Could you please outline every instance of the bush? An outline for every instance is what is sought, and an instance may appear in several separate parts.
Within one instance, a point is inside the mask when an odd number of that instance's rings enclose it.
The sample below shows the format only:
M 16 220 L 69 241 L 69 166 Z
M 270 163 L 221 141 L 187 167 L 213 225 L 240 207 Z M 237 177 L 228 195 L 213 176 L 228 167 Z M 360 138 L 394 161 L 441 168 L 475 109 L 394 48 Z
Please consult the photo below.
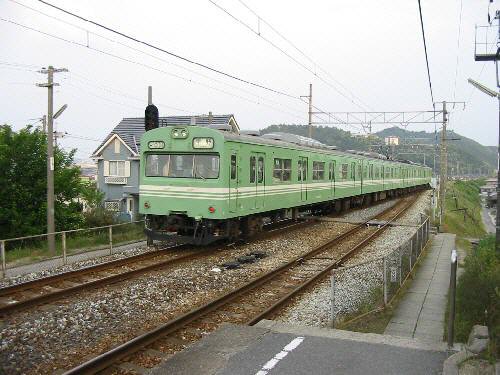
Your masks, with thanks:
M 474 324 L 486 324 L 489 328 L 493 346 L 493 352 L 499 357 L 500 339 L 500 256 L 495 249 L 495 236 L 488 236 L 481 240 L 476 250 L 472 251 L 465 259 L 464 270 L 458 281 L 457 291 L 456 330 L 457 341 L 466 342 L 471 329 Z
M 91 209 L 84 213 L 85 224 L 87 228 L 97 227 L 109 225 L 114 224 L 114 216 L 113 212 L 106 210 L 102 207 L 98 207 Z

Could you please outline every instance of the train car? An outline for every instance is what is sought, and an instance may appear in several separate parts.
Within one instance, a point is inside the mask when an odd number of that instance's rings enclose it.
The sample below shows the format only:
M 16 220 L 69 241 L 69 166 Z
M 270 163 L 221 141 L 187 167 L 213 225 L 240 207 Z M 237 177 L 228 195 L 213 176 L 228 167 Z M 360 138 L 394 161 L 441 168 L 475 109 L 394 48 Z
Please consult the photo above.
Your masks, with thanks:
M 207 244 L 222 239 L 232 239 L 242 236 L 250 236 L 260 231 L 266 221 L 290 217 L 295 218 L 304 210 L 318 210 L 340 211 L 353 205 L 368 204 L 430 183 L 431 169 L 423 166 L 384 159 L 377 154 L 358 152 L 342 152 L 308 138 L 282 133 L 269 134 L 261 136 L 241 134 L 198 126 L 197 125 L 158 128 L 146 131 L 141 139 L 140 212 L 146 216 L 146 233 L 149 240 L 163 240 L 177 235 L 195 244 Z

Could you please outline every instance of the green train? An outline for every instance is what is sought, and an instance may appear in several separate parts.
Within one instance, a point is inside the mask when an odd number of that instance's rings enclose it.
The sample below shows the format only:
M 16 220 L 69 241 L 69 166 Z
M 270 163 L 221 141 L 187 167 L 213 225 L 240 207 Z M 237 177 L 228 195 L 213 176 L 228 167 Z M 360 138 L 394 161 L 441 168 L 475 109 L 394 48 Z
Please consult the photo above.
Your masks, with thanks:
M 282 133 L 262 135 L 237 133 L 203 126 L 172 126 L 148 129 L 141 138 L 140 187 L 140 212 L 146 216 L 146 233 L 150 242 L 180 236 L 191 243 L 204 245 L 222 239 L 232 240 L 241 236 L 250 236 L 260 231 L 266 222 L 297 217 L 301 211 L 340 211 L 355 205 L 367 204 L 429 184 L 431 179 L 431 169 L 420 165 L 384 159 L 381 155 L 369 153 L 343 152 L 308 138 Z

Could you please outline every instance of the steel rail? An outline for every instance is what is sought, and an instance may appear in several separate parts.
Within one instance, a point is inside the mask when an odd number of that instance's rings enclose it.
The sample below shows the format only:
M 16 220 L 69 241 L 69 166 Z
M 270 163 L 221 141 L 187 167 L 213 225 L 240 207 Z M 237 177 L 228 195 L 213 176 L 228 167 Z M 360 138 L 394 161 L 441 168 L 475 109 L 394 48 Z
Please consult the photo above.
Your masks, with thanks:
M 414 199 L 407 204 L 392 217 L 373 233 L 358 243 L 350 250 L 340 258 L 332 263 L 322 270 L 318 272 L 306 281 L 298 286 L 271 306 L 247 322 L 247 325 L 252 325 L 274 313 L 278 310 L 286 305 L 293 298 L 321 279 L 333 269 L 340 267 L 349 259 L 353 257 L 360 249 L 366 246 L 383 233 L 386 229 L 390 227 L 390 223 L 394 221 L 410 208 L 415 203 L 416 199 Z
M 170 320 L 154 329 L 134 338 L 71 369 L 63 373 L 63 375 L 90 374 L 94 374 L 111 366 L 118 361 L 132 354 L 153 343 L 160 338 L 175 332 L 192 322 L 240 297 L 245 293 L 251 291 L 264 284 L 298 264 L 329 248 L 353 234 L 366 227 L 368 222 L 391 211 L 395 207 L 391 207 L 376 215 L 353 228 L 352 228 L 310 251 L 287 262 L 277 268 L 255 278 L 241 286 L 201 306 L 191 310 L 183 314 L 176 318 Z
M 47 292 L 16 302 L 0 306 L 0 316 L 8 314 L 44 303 L 54 301 L 86 289 L 91 289 L 126 280 L 145 273 L 195 259 L 201 256 L 212 254 L 222 248 L 213 246 L 205 248 L 200 251 L 169 258 L 163 261 L 130 270 L 88 281 L 84 281 L 79 284 L 65 288 L 53 287 L 52 291 Z M 169 247 L 155 252 L 145 253 L 134 256 L 83 268 L 79 270 L 71 271 L 23 283 L 0 289 L 0 297 L 5 297 L 17 293 L 21 293 L 45 286 L 57 282 L 70 281 L 75 278 L 99 272 L 103 272 L 139 261 L 151 259 L 164 255 L 161 253 L 169 250 L 180 249 L 189 246 L 186 244 Z M 302 221 L 282 227 L 275 228 L 277 224 L 269 225 L 271 229 L 252 239 L 252 241 L 260 240 L 303 226 L 311 225 L 313 222 Z M 286 224 L 290 221 L 284 221 L 280 224 Z

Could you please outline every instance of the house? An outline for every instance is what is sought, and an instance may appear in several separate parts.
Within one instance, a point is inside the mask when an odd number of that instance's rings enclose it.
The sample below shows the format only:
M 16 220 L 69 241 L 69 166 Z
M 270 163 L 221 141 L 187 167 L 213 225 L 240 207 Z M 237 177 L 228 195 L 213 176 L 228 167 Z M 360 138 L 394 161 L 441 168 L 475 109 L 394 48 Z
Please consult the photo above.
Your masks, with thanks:
M 144 131 L 144 118 L 124 118 L 110 133 L 93 153 L 92 158 L 97 161 L 97 188 L 105 194 L 104 203 L 106 209 L 116 212 L 120 220 L 138 220 L 139 169 L 140 155 L 140 140 Z M 233 115 L 213 115 L 209 112 L 209 115 L 197 116 L 180 116 L 160 117 L 159 122 L 160 127 L 168 126 L 191 125 L 215 127 L 229 131 L 239 132 L 239 127 Z

